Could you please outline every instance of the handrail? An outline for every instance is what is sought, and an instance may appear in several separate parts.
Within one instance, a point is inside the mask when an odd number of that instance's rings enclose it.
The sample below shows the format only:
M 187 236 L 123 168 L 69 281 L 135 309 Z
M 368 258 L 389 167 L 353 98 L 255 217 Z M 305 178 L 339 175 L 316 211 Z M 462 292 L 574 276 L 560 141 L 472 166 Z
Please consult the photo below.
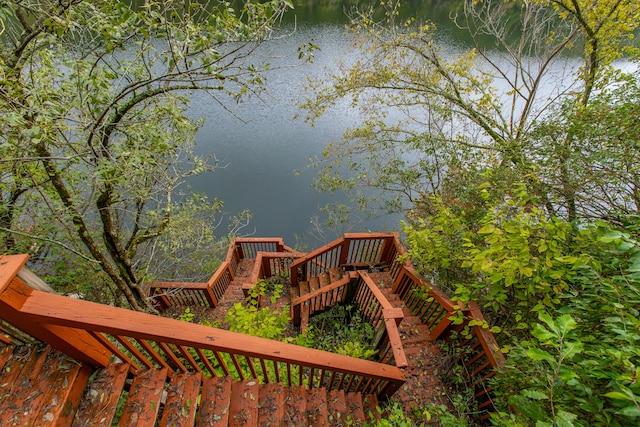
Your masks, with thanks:
M 397 328 L 404 317 L 401 309 L 394 308 L 365 270 L 354 272 L 309 293 L 293 299 L 291 306 L 292 320 L 296 325 L 300 323 L 300 307 L 304 304 L 309 304 L 309 315 L 322 311 L 340 302 L 344 301 L 350 284 L 354 280 L 354 287 L 353 297 L 347 302 L 353 302 L 361 309 L 364 317 L 376 330 L 376 335 L 373 343 L 374 347 L 380 349 L 380 359 L 386 363 L 394 364 L 399 367 L 407 367 L 408 363 L 403 348 L 399 332 Z
M 193 306 L 214 307 L 217 305 L 217 301 L 208 287 L 208 283 L 204 282 L 153 282 L 148 285 L 149 291 L 149 296 L 155 308 L 162 312 L 172 306 Z
M 364 286 L 359 286 L 354 299 L 362 310 L 364 315 L 374 327 L 377 331 L 374 341 L 374 345 L 377 349 L 381 347 L 387 351 L 382 351 L 381 358 L 385 360 L 385 352 L 390 351 L 396 366 L 401 367 L 405 367 L 409 365 L 405 355 L 398 327 L 403 320 L 404 316 L 402 309 L 396 308 L 390 303 L 373 280 L 366 271 L 359 271 L 358 273 Z
M 285 245 L 282 238 L 236 238 L 232 243 L 234 244 L 240 259 L 247 258 L 256 258 L 259 251 L 260 252 L 284 252 L 291 249 Z
M 474 397 L 480 410 L 487 411 L 481 418 L 485 418 L 489 416 L 488 412 L 493 409 L 492 389 L 486 386 L 485 381 L 496 374 L 497 370 L 504 364 L 505 360 L 492 333 L 482 325 L 486 323 L 479 308 L 475 302 L 471 302 L 466 306 L 460 302 L 454 302 L 445 293 L 429 284 L 426 280 L 417 274 L 411 266 L 404 266 L 399 273 L 393 287 L 393 292 L 398 294 L 405 302 L 406 306 L 430 328 L 431 339 L 435 340 L 440 339 L 449 341 L 455 336 L 459 341 L 459 345 L 465 349 L 459 362 L 465 370 L 467 379 L 474 387 Z M 469 326 L 470 321 L 474 321 L 474 326 Z M 465 332 L 462 334 L 453 332 Z
M 268 382 L 283 382 L 287 385 L 305 385 L 310 388 L 314 387 L 375 394 L 380 398 L 390 397 L 405 381 L 405 376 L 397 367 L 289 344 L 123 309 L 46 293 L 28 288 L 23 282 L 0 267 L 0 289 L 6 289 L 0 296 L 0 316 L 20 329 L 81 361 L 94 366 L 106 366 L 114 356 L 131 365 L 132 372 L 153 367 L 165 367 L 170 372 L 198 371 L 210 376 L 230 376 L 238 380 L 253 379 Z M 9 287 L 5 285 L 9 276 Z
M 390 264 L 394 261 L 389 255 L 394 243 L 397 233 L 346 233 L 341 237 L 311 252 L 295 261 L 290 268 L 290 282 L 292 287 L 296 287 L 300 280 L 305 280 L 306 277 L 316 277 L 332 268 L 337 268 L 347 264 L 364 263 L 376 264 L 382 262 Z

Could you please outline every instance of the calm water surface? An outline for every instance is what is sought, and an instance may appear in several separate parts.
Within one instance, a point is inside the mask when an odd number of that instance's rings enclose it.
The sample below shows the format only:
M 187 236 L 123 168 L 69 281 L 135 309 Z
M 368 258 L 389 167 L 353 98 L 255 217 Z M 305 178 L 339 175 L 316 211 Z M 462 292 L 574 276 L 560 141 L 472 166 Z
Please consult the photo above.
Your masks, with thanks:
M 228 217 L 248 208 L 252 212 L 253 218 L 250 225 L 241 232 L 262 237 L 281 236 L 289 246 L 299 245 L 308 249 L 333 239 L 344 231 L 399 231 L 401 215 L 389 216 L 366 221 L 357 220 L 336 229 L 319 233 L 314 225 L 323 223 L 325 216 L 321 208 L 330 203 L 351 203 L 343 194 L 330 195 L 316 191 L 311 184 L 318 170 L 306 168 L 311 158 L 319 155 L 328 142 L 340 140 L 342 134 L 347 128 L 357 125 L 361 118 L 356 110 L 346 103 L 340 104 L 320 118 L 314 127 L 294 117 L 302 112 L 296 106 L 305 96 L 304 88 L 308 78 L 319 76 L 336 67 L 336 61 L 352 59 L 355 55 L 345 30 L 347 3 L 311 1 L 300 5 L 285 17 L 281 31 L 290 36 L 278 38 L 263 45 L 256 55 L 256 62 L 265 61 L 271 63 L 275 70 L 267 74 L 267 94 L 260 99 L 256 97 L 244 101 L 232 115 L 204 95 L 198 95 L 192 101 L 192 115 L 205 118 L 205 123 L 198 135 L 198 154 L 213 154 L 224 167 L 211 174 L 195 178 L 189 182 L 192 190 L 206 193 L 210 197 L 225 201 L 224 211 Z M 402 14 L 436 22 L 444 42 L 449 44 L 452 50 L 468 44 L 461 31 L 456 30 L 449 20 L 448 2 L 405 1 Z M 320 47 L 312 64 L 300 64 L 297 60 L 297 49 L 304 42 L 312 42 Z M 226 232 L 227 222 L 223 222 L 220 232 Z
M 314 226 L 325 221 L 321 207 L 333 202 L 348 203 L 343 194 L 332 195 L 318 192 L 311 184 L 318 170 L 306 168 L 310 158 L 319 155 L 327 143 L 339 140 L 345 129 L 358 123 L 358 113 L 347 104 L 340 105 L 318 120 L 314 127 L 295 117 L 300 112 L 297 105 L 304 97 L 308 77 L 318 76 L 335 66 L 335 61 L 354 56 L 343 24 L 315 24 L 298 22 L 296 27 L 289 25 L 283 30 L 291 35 L 266 43 L 260 50 L 259 55 L 272 64 L 274 71 L 267 73 L 267 93 L 260 98 L 254 97 L 241 103 L 233 115 L 202 94 L 197 96 L 192 101 L 192 115 L 206 120 L 198 135 L 198 154 L 213 154 L 223 167 L 213 173 L 198 177 L 189 182 L 192 190 L 206 193 L 210 198 L 219 198 L 225 202 L 224 210 L 227 216 L 248 208 L 253 214 L 251 225 L 242 231 L 257 236 L 282 236 L 289 245 L 301 244 L 314 246 L 320 242 L 333 239 L 338 234 L 349 229 L 356 230 L 389 231 L 398 229 L 400 217 L 387 217 L 365 222 L 356 221 L 337 230 L 327 230 L 321 237 Z M 297 60 L 297 46 L 310 41 L 320 46 L 312 64 L 300 64 Z

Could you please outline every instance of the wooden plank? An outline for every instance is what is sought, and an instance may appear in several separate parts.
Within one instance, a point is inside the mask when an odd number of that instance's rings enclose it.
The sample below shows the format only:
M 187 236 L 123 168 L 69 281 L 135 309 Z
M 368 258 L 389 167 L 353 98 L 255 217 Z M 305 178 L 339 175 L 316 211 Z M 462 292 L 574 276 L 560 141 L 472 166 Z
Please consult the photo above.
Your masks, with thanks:
M 0 425 L 23 425 L 35 415 L 29 408 L 34 399 L 40 399 L 41 392 L 38 388 L 38 377 L 50 351 L 50 347 L 43 348 L 38 346 L 24 345 L 16 348 L 11 357 L 4 366 L 0 376 Z
M 231 377 L 214 377 L 212 378 L 203 378 L 202 383 L 202 392 L 200 404 L 198 411 L 197 424 L 198 427 L 226 427 L 228 423 L 229 412 L 231 392 Z
M 119 363 L 115 364 L 111 364 L 105 368 L 101 368 L 85 393 L 82 399 L 74 420 L 72 426 L 73 427 L 111 426 L 115 415 L 120 396 L 125 384 L 129 369 L 129 365 L 124 363 Z
M 380 412 L 377 410 L 378 404 L 378 400 L 376 396 L 372 394 L 367 394 L 363 400 L 363 407 L 365 414 L 365 419 L 367 423 L 375 423 L 375 421 L 380 420 L 381 416 Z
M 343 390 L 333 390 L 328 393 L 327 399 L 328 419 L 332 426 L 347 426 L 348 413 L 345 394 Z
M 167 376 L 167 368 L 148 370 L 136 376 L 131 386 L 119 425 L 123 427 L 127 426 L 148 427 L 153 427 L 155 424 Z
M 306 409 L 307 425 L 314 426 L 329 426 L 328 412 L 327 407 L 327 393 L 325 388 L 313 388 L 307 391 L 307 402 Z
M 56 352 L 49 356 L 40 376 L 39 387 L 43 397 L 39 403 L 34 402 L 31 407 L 38 412 L 32 425 L 64 427 L 70 426 L 77 410 L 84 390 L 88 383 L 89 377 L 93 369 L 86 365 L 79 363 L 60 352 Z
M 259 396 L 259 406 L 258 423 L 261 427 L 286 425 L 284 420 L 285 410 L 285 400 L 287 395 L 287 391 L 282 383 L 272 383 L 268 384 L 260 385 Z
M 232 382 L 231 389 L 230 415 L 228 425 L 232 427 L 251 426 L 258 426 L 258 409 L 259 387 L 257 380 L 250 380 L 246 381 L 238 381 Z
M 348 412 L 353 420 L 355 425 L 362 425 L 365 419 L 364 408 L 361 393 L 350 392 L 346 394 L 346 401 Z
M 28 255 L 0 255 L 0 295 L 1 295 L 18 273 L 20 270 L 26 263 L 29 257 Z
M 197 399 L 199 394 L 201 381 L 201 373 L 187 373 L 176 374 L 167 388 L 167 399 L 163 411 L 160 427 L 189 427 L 193 426 L 195 420 L 197 404 Z
M 292 386 L 288 388 L 288 394 L 285 403 L 285 425 L 296 426 L 308 426 L 306 416 L 306 388 L 303 386 Z
M 8 361 L 12 354 L 15 348 L 14 346 L 9 346 L 9 345 L 2 347 L 0 350 L 0 373 L 4 367 L 5 363 Z

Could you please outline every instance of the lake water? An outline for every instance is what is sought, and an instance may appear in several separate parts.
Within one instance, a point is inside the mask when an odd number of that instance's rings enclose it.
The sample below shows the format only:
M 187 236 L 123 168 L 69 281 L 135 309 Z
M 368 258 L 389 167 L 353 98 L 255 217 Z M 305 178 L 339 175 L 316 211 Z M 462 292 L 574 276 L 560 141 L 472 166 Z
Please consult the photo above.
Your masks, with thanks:
M 213 173 L 194 178 L 189 183 L 192 190 L 206 193 L 211 198 L 219 198 L 225 202 L 224 211 L 228 216 L 248 208 L 253 214 L 251 224 L 241 232 L 263 237 L 280 236 L 291 246 L 313 247 L 320 243 L 331 240 L 344 231 L 391 231 L 399 229 L 400 216 L 390 216 L 367 221 L 356 221 L 333 230 L 324 229 L 320 233 L 315 225 L 324 223 L 325 216 L 321 208 L 331 202 L 348 203 L 343 194 L 332 195 L 318 192 L 311 184 L 318 170 L 306 168 L 310 158 L 319 155 L 328 142 L 340 140 L 343 131 L 359 122 L 358 112 L 345 104 L 340 105 L 319 119 L 314 127 L 295 117 L 300 111 L 297 106 L 306 94 L 304 88 L 308 77 L 318 76 L 335 66 L 335 61 L 349 58 L 353 53 L 343 23 L 317 24 L 298 22 L 296 28 L 288 23 L 282 31 L 291 35 L 264 44 L 257 54 L 272 64 L 273 71 L 267 73 L 267 91 L 261 99 L 254 97 L 241 103 L 233 115 L 204 95 L 198 95 L 193 99 L 191 113 L 195 117 L 204 117 L 205 122 L 197 137 L 198 154 L 213 154 L 224 168 L 219 168 Z M 315 52 L 313 64 L 303 64 L 297 61 L 297 48 L 303 43 L 311 41 L 322 49 Z M 228 224 L 223 222 L 221 233 Z
M 322 207 L 330 203 L 350 203 L 344 194 L 329 194 L 317 192 L 311 184 L 318 171 L 306 168 L 311 158 L 319 155 L 328 142 L 339 140 L 346 129 L 360 123 L 359 112 L 346 103 L 340 104 L 321 117 L 314 127 L 294 117 L 301 112 L 296 105 L 305 98 L 305 85 L 309 77 L 317 77 L 336 67 L 336 61 L 352 59 L 355 54 L 344 26 L 347 20 L 343 11 L 348 5 L 310 1 L 286 16 L 281 33 L 290 35 L 265 43 L 256 55 L 256 62 L 269 61 L 275 70 L 267 74 L 267 93 L 261 98 L 253 97 L 240 104 L 233 115 L 205 96 L 197 95 L 193 100 L 191 113 L 195 117 L 204 117 L 205 123 L 198 135 L 198 154 L 213 154 L 224 167 L 211 174 L 194 178 L 189 183 L 192 189 L 225 201 L 224 212 L 228 217 L 248 208 L 254 216 L 250 224 L 242 233 L 263 237 L 280 236 L 288 245 L 309 249 L 335 238 L 346 231 L 397 231 L 400 227 L 401 214 L 369 220 L 354 218 L 352 222 L 333 229 L 322 228 L 325 217 Z M 443 42 L 455 49 L 471 44 L 448 20 L 449 12 L 447 2 L 420 1 L 406 2 L 403 13 L 417 16 L 419 20 L 430 19 L 437 23 Z M 308 41 L 320 46 L 311 65 L 297 62 L 297 48 Z M 574 59 L 567 58 L 567 62 L 558 68 L 552 89 L 559 90 L 565 74 L 579 65 Z M 223 221 L 219 233 L 225 234 L 227 222 Z

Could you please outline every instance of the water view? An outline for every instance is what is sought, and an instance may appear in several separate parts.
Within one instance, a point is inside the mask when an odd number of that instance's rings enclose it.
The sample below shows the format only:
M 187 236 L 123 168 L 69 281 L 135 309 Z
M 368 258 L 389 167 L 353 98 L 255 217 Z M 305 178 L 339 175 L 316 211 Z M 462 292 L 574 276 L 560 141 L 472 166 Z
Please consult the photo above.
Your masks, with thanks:
M 213 102 L 207 96 L 199 95 L 192 104 L 192 115 L 205 118 L 205 123 L 198 136 L 198 151 L 200 155 L 210 154 L 215 156 L 220 167 L 215 173 L 198 177 L 189 182 L 192 189 L 225 201 L 224 211 L 227 217 L 247 209 L 253 214 L 252 223 L 241 232 L 258 236 L 282 236 L 289 245 L 298 243 L 311 245 L 333 239 L 336 235 L 349 230 L 395 231 L 399 229 L 400 215 L 388 216 L 366 220 L 355 215 L 352 222 L 329 230 L 323 226 L 326 216 L 321 208 L 331 203 L 353 204 L 345 195 L 320 193 L 311 185 L 318 170 L 307 168 L 310 158 L 318 156 L 327 143 L 339 140 L 345 129 L 359 122 L 358 112 L 345 102 L 323 116 L 314 127 L 294 117 L 301 112 L 296 105 L 305 98 L 305 86 L 309 77 L 316 77 L 336 67 L 336 62 L 349 59 L 353 54 L 350 37 L 345 30 L 347 5 L 336 5 L 326 7 L 316 3 L 308 5 L 299 5 L 289 13 L 278 32 L 279 36 L 262 46 L 257 55 L 259 61 L 269 62 L 274 71 L 267 73 L 267 93 L 244 101 L 233 114 Z M 439 20 L 444 37 L 451 37 L 451 24 L 447 21 L 448 9 L 440 7 L 436 15 L 428 16 L 427 2 L 409 3 L 405 13 L 421 13 L 421 18 Z M 301 63 L 296 57 L 299 45 L 310 42 L 320 47 L 314 54 L 313 64 Z M 225 233 L 228 221 L 223 221 L 220 230 Z

